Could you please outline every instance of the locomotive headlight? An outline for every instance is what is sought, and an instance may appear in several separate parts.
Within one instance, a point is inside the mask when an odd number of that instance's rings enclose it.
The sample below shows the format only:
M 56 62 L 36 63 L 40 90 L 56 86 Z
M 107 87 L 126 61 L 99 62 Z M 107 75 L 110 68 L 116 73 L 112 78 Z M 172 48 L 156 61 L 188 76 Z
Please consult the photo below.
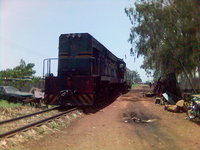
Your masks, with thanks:
M 72 34 L 72 36 L 74 39 L 76 35 L 74 34 Z
M 79 39 L 81 36 L 81 34 L 78 34 Z

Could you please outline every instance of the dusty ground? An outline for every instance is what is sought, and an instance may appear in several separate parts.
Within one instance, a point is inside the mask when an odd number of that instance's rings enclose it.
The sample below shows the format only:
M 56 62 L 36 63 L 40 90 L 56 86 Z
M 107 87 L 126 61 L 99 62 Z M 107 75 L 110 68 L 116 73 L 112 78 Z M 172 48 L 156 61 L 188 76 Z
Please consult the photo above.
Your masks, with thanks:
M 43 150 L 113 150 L 156 150 L 160 149 L 173 150 L 200 150 L 200 127 L 198 124 L 188 121 L 184 113 L 179 113 L 177 114 L 169 112 L 163 110 L 163 106 L 155 105 L 152 98 L 143 97 L 143 93 L 147 87 L 140 87 L 134 89 L 125 95 L 120 96 L 114 103 L 95 113 L 85 115 L 80 119 L 74 122 L 70 127 L 47 136 L 37 141 L 33 140 L 27 143 L 25 143 L 18 149 Z M 134 122 L 131 118 L 137 118 Z M 141 122 L 142 119 L 145 122 Z

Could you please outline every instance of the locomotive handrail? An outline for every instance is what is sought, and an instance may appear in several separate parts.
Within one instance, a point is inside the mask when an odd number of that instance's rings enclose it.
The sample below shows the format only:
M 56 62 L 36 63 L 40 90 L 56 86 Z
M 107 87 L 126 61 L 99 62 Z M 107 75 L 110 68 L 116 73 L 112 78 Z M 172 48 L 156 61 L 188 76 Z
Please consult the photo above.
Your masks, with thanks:
M 51 60 L 58 60 L 58 58 L 47 58 L 43 60 L 43 78 L 45 78 L 45 64 L 47 61 L 47 74 L 50 75 L 51 71 Z

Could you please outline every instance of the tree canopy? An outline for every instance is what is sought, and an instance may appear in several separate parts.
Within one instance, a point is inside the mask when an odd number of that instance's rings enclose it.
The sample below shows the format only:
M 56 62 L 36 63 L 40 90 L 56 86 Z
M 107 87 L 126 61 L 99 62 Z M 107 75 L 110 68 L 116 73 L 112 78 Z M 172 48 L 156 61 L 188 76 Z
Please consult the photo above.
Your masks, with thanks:
M 25 78 L 29 76 L 29 77 L 34 75 L 36 72 L 33 68 L 35 65 L 32 63 L 25 64 L 27 63 L 22 59 L 20 61 L 20 64 L 12 69 L 8 69 L 0 71 L 0 84 L 5 85 L 13 86 L 21 90 L 23 86 L 30 84 L 28 83 L 33 83 L 38 81 L 41 79 L 39 78 L 32 78 L 32 80 L 25 80 Z
M 132 71 L 133 75 L 133 80 L 135 83 L 139 83 L 142 82 L 142 81 L 140 77 L 140 76 L 137 71 Z
M 36 72 L 37 71 L 33 70 L 33 66 L 34 68 L 35 64 L 31 63 L 26 64 L 24 60 L 22 58 L 20 61 L 20 64 L 12 69 L 8 69 L 0 71 L 0 77 L 3 78 L 22 78 L 27 76 L 31 76 L 35 74 Z
M 160 75 L 172 72 L 174 71 L 179 74 L 186 72 L 189 74 L 196 69 L 200 62 L 200 1 L 196 0 L 137 0 L 133 6 L 125 9 L 125 13 L 126 13 L 130 20 L 132 25 L 129 41 L 135 48 L 130 50 L 135 57 L 144 56 L 144 61 L 141 67 L 145 69 L 147 73 L 153 72 L 154 77 L 160 76 Z

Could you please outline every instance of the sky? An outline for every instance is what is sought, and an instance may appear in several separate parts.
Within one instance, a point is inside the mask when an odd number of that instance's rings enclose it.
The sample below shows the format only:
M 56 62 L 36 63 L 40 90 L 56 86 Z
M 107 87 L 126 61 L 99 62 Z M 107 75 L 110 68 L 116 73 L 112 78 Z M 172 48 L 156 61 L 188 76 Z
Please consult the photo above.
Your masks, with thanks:
M 46 58 L 54 58 L 58 56 L 58 41 L 60 34 L 75 33 L 89 33 L 94 37 L 115 55 L 120 58 L 123 58 L 126 63 L 128 68 L 132 70 L 138 71 L 143 81 L 150 80 L 148 79 L 144 70 L 139 67 L 142 65 L 143 58 L 139 58 L 134 61 L 134 57 L 130 55 L 130 51 L 131 45 L 128 41 L 131 25 L 129 20 L 124 11 L 124 8 L 129 6 L 134 3 L 134 0 L 0 0 L 0 71 L 8 68 L 12 68 L 19 65 L 20 59 L 24 59 L 26 63 L 35 63 L 36 76 L 42 76 L 43 70 L 43 60 Z M 53 66 L 57 66 L 57 62 L 53 62 Z

